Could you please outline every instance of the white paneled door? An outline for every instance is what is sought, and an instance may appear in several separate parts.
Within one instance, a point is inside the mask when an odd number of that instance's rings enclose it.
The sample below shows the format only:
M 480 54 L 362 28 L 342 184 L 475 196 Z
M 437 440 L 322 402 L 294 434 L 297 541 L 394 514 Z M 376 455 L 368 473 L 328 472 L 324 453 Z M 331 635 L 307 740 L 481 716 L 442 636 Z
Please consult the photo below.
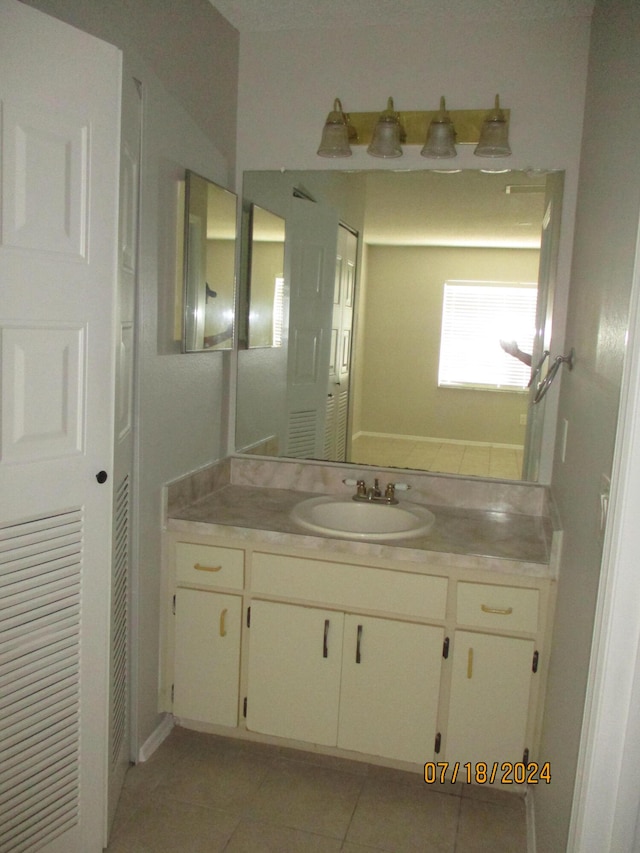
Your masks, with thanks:
M 102 850 L 106 829 L 110 592 L 114 427 L 114 314 L 116 275 L 120 133 L 121 53 L 111 46 L 13 0 L 0 0 L 0 106 L 2 113 L 0 283 L 0 849 L 5 853 L 41 850 L 47 853 L 91 853 Z
M 286 456 L 301 458 L 322 458 L 325 435 L 325 414 L 327 402 L 327 382 L 329 371 L 335 268 L 337 252 L 338 219 L 335 211 L 307 200 L 293 198 L 291 209 L 291 217 L 287 219 L 287 234 L 285 264 L 289 289 L 288 365 L 286 411 Z

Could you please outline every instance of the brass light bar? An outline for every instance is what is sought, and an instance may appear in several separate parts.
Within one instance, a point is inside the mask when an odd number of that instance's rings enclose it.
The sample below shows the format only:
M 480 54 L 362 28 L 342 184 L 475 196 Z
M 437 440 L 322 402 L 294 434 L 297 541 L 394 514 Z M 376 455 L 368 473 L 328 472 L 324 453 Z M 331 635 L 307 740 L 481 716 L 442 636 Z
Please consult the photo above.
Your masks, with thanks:
M 483 123 L 489 111 L 485 108 L 477 110 L 447 110 L 456 132 L 456 144 L 478 144 Z M 432 120 L 438 117 L 439 110 L 431 111 L 398 111 L 400 122 L 406 134 L 403 144 L 423 146 L 428 128 Z M 347 112 L 349 124 L 356 129 L 359 138 L 350 140 L 351 145 L 368 145 L 371 140 L 374 127 L 380 115 L 379 112 Z M 509 122 L 510 110 L 502 108 L 505 119 Z

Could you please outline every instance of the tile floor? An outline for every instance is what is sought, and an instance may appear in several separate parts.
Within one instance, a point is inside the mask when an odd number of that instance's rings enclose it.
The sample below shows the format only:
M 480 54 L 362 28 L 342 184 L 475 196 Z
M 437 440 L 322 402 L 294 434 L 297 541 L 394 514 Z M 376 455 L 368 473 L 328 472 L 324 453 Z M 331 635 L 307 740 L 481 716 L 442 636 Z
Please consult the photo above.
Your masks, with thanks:
M 440 473 L 519 480 L 522 476 L 523 448 L 515 449 L 491 445 L 469 445 L 447 442 L 366 436 L 361 436 L 353 440 L 351 455 L 351 461 L 355 463 L 404 468 L 410 468 Z
M 108 853 L 258 853 L 334 853 L 365 853 L 373 851 L 440 853 L 526 853 L 525 805 L 521 796 L 478 786 L 449 785 L 442 793 L 425 785 L 422 776 L 288 749 L 233 740 L 176 728 L 148 762 L 129 769 L 114 823 Z

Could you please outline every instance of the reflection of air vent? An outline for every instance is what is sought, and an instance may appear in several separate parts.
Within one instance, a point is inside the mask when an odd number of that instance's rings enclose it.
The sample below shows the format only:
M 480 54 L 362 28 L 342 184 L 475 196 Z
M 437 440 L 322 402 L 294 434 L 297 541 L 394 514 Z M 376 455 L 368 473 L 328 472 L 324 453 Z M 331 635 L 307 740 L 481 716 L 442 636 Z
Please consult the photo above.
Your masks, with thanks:
M 287 455 L 297 458 L 314 458 L 315 452 L 316 410 L 306 410 L 308 411 L 292 412 L 290 415 L 287 440 Z
M 545 185 L 528 185 L 506 185 L 505 190 L 505 194 L 522 194 L 541 193 L 545 193 Z
M 307 191 L 299 187 L 293 187 L 293 196 L 300 199 L 309 201 L 316 204 L 316 199 Z

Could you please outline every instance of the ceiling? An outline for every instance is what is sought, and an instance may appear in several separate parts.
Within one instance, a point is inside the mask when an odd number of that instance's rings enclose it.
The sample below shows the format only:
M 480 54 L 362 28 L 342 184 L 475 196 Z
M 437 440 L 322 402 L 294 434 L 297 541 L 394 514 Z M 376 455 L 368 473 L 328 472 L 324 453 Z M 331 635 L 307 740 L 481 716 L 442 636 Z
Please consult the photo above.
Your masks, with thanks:
M 294 29 L 316 29 L 371 25 L 399 25 L 416 22 L 416 16 L 438 16 L 450 18 L 515 19 L 557 18 L 591 16 L 595 0 L 211 0 L 212 4 L 240 33 Z

